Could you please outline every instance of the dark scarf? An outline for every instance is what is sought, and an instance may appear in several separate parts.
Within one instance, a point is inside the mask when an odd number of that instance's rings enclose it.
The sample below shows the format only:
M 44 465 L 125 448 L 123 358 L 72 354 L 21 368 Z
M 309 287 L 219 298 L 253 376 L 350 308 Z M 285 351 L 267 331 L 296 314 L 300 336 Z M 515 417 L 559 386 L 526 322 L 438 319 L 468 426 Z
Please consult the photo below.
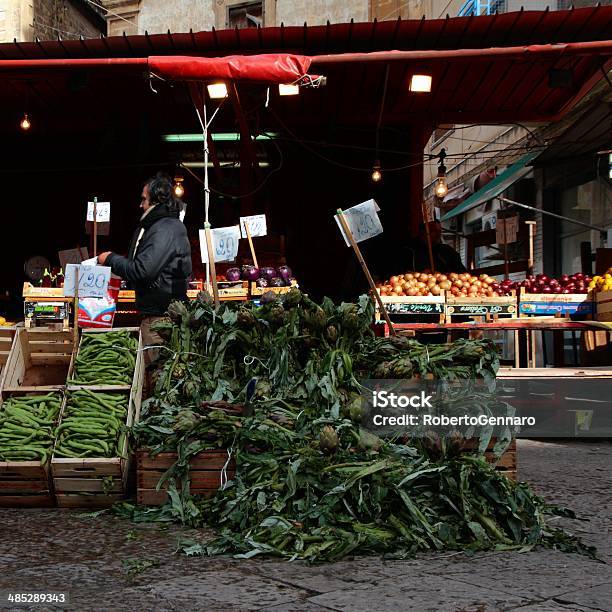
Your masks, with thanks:
M 134 258 L 136 246 L 140 232 L 143 228 L 145 232 L 160 219 L 167 218 L 178 218 L 178 212 L 170 212 L 165 205 L 158 204 L 151 209 L 144 217 L 142 217 L 134 233 L 130 243 L 128 254 L 128 259 L 133 260 Z M 143 235 L 142 241 L 145 236 Z

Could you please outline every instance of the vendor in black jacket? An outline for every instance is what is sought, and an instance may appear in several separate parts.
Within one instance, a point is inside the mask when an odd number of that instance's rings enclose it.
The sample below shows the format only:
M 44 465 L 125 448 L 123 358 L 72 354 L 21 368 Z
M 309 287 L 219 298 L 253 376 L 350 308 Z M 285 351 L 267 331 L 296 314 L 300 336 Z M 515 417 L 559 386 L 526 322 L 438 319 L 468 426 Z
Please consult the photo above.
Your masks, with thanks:
M 191 249 L 186 230 L 179 218 L 181 203 L 174 196 L 172 183 L 169 177 L 160 174 L 149 180 L 143 187 L 140 207 L 143 211 L 139 224 L 132 239 L 127 258 L 111 252 L 105 252 L 98 256 L 98 264 L 110 266 L 113 273 L 128 281 L 136 292 L 136 307 L 143 317 L 141 327 L 144 346 L 160 344 L 160 338 L 151 331 L 151 324 L 164 315 L 171 301 L 176 300 L 185 300 L 187 296 L 188 279 L 192 272 Z M 146 362 L 150 363 L 157 354 L 157 351 L 145 351 Z

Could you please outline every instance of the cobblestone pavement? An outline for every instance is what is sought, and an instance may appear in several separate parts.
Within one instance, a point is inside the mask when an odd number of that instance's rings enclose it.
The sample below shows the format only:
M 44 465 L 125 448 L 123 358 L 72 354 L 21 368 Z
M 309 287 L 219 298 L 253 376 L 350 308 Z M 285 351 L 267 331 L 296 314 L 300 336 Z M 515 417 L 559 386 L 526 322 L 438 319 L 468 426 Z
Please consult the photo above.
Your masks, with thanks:
M 157 525 L 134 524 L 113 517 L 83 518 L 77 510 L 0 510 L 0 590 L 68 591 L 73 610 L 185 610 L 269 610 L 278 612 L 339 610 L 374 611 L 394 610 L 487 612 L 494 610 L 517 610 L 531 612 L 612 610 L 612 443 L 551 443 L 519 441 L 520 476 L 550 500 L 570 507 L 589 521 L 582 522 L 559 520 L 589 543 L 596 544 L 605 563 L 598 563 L 577 555 L 545 550 L 527 553 L 488 553 L 469 558 L 461 554 L 424 555 L 412 561 L 384 562 L 378 558 L 358 558 L 318 567 L 262 559 L 243 561 L 226 558 L 189 558 L 174 553 L 178 535 L 193 536 L 192 532 L 173 527 L 164 531 Z M 131 576 L 122 561 L 131 559 L 133 570 Z

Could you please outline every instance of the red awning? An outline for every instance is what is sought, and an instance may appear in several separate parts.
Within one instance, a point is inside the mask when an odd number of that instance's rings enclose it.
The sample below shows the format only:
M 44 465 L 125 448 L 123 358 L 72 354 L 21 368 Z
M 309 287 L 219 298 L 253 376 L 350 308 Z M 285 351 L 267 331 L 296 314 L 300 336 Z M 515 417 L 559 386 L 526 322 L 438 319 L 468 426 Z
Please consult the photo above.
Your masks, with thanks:
M 306 75 L 311 62 L 310 58 L 303 56 L 284 54 L 261 54 L 263 55 L 241 56 L 237 55 L 215 58 L 210 58 L 186 56 L 154 56 L 148 58 L 148 65 L 151 72 L 165 79 L 189 81 L 214 79 L 279 83 L 293 83 Z
M 311 63 L 311 58 L 289 54 L 260 54 L 262 55 L 217 57 L 213 58 L 188 56 L 152 56 L 148 58 L 97 58 L 0 60 L 0 75 L 5 72 L 25 74 L 45 70 L 62 70 L 84 68 L 103 69 L 107 68 L 122 69 L 146 69 L 158 76 L 168 80 L 195 81 L 220 79 L 227 80 L 276 83 L 290 84 L 305 76 Z

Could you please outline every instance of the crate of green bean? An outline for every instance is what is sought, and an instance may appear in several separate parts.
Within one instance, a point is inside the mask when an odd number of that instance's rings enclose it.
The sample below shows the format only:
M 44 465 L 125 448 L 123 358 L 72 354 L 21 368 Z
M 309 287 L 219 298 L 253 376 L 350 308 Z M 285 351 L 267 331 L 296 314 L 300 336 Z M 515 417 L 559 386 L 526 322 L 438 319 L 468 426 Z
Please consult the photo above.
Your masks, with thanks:
M 50 461 L 55 439 L 63 394 L 39 392 L 35 393 L 12 392 L 6 393 L 0 409 L 0 507 L 44 507 L 53 506 L 55 501 L 51 488 L 50 475 Z
M 58 505 L 62 507 L 107 506 L 121 499 L 126 491 L 128 463 L 128 451 L 127 428 L 133 421 L 133 395 L 125 391 L 104 392 L 99 390 L 82 388 L 68 391 L 59 426 L 51 465 L 52 477 Z
M 83 332 L 78 350 L 69 373 L 68 386 L 95 386 L 99 387 L 130 386 L 132 383 L 138 355 L 138 328 L 125 328 L 106 330 L 88 330 Z

